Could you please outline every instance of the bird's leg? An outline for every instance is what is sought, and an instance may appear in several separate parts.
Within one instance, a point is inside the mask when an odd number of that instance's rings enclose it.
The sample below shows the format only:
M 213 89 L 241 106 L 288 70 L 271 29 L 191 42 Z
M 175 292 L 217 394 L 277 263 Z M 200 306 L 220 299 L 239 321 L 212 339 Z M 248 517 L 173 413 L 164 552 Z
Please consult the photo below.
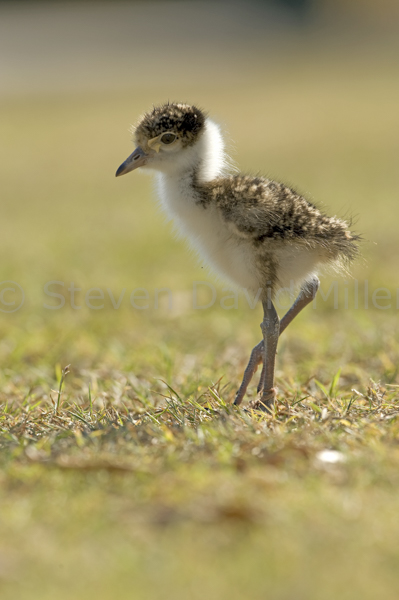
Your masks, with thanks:
M 234 405 L 239 405 L 243 398 L 250 382 L 259 365 L 263 362 L 263 366 L 257 390 L 261 394 L 265 388 L 266 363 L 263 361 L 264 351 L 264 341 L 262 340 L 252 351 L 249 362 L 245 370 L 243 379 L 235 398 Z M 320 283 L 316 275 L 311 282 L 306 287 L 302 288 L 297 298 L 291 307 L 283 317 L 280 322 L 279 334 L 281 334 L 302 309 L 306 307 L 314 298 L 318 290 Z
M 290 308 L 280 321 L 280 325 L 279 336 L 292 321 L 315 297 L 320 285 L 319 279 L 315 275 L 311 282 L 302 288 L 298 296 Z M 258 394 L 262 392 L 265 386 L 265 362 L 263 366 L 257 389 Z M 259 343 L 263 345 L 263 342 Z M 260 364 L 260 360 L 258 364 Z
M 263 301 L 264 317 L 261 327 L 263 335 L 263 344 L 264 350 L 262 374 L 263 378 L 261 391 L 261 397 L 256 406 L 264 410 L 271 407 L 274 402 L 276 394 L 276 390 L 274 386 L 274 382 L 275 360 L 279 335 L 280 329 L 280 321 L 278 315 L 274 306 L 270 299 Z
M 248 386 L 251 380 L 259 365 L 263 361 L 264 351 L 263 353 L 264 344 L 263 340 L 254 347 L 251 353 L 250 359 L 244 373 L 243 379 L 234 401 L 234 405 L 239 405 L 241 402 L 246 392 Z
M 283 317 L 280 322 L 280 335 L 291 322 L 315 297 L 320 285 L 320 282 L 317 276 L 314 276 L 311 282 L 301 289 L 300 293 L 291 307 Z
M 242 383 L 236 395 L 234 404 L 239 406 L 244 396 L 248 386 L 261 361 L 263 364 L 261 382 L 263 383 L 262 388 L 258 387 L 258 391 L 262 391 L 262 405 L 269 402 L 271 397 L 271 404 L 274 400 L 275 395 L 274 384 L 274 371 L 275 357 L 279 332 L 279 318 L 272 302 L 269 299 L 263 302 L 264 312 L 264 318 L 261 327 L 264 338 L 252 351 L 250 359 L 245 371 Z

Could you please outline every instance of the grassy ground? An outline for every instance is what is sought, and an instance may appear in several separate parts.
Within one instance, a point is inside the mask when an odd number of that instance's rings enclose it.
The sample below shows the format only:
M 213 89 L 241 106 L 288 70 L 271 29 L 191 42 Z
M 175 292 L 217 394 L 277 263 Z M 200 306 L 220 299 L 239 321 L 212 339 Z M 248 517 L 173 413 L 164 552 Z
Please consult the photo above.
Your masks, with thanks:
M 376 55 L 371 47 L 348 58 L 343 50 L 322 54 L 311 50 L 277 63 L 261 82 L 255 67 L 242 88 L 223 83 L 187 89 L 182 80 L 161 91 L 132 89 L 124 94 L 20 97 L 1 101 L 2 279 L 15 281 L 24 289 L 25 301 L 18 311 L 0 314 L 1 473 L 0 478 L 0 585 L 3 600 L 47 598 L 177 598 L 305 600 L 396 598 L 398 585 L 399 491 L 397 246 L 398 190 L 398 81 L 393 52 Z M 240 297 L 237 308 L 219 283 L 214 306 L 199 311 L 192 308 L 193 281 L 214 283 L 163 222 L 153 203 L 150 179 L 135 174 L 115 181 L 113 172 L 131 150 L 127 126 L 147 107 L 168 97 L 198 102 L 223 122 L 235 144 L 234 157 L 243 169 L 288 180 L 334 213 L 354 215 L 355 229 L 364 234 L 363 258 L 354 268 L 354 280 L 339 280 L 337 306 L 332 295 L 301 315 L 280 340 L 277 370 L 278 400 L 274 415 L 260 417 L 230 407 L 251 347 L 259 340 L 260 313 Z M 130 293 L 140 287 L 148 291 L 148 298 L 129 303 Z M 169 308 L 165 291 L 156 306 L 156 289 L 170 288 L 173 304 Z M 371 297 L 379 286 L 388 289 L 392 300 Z M 7 290 L 2 297 L 17 306 L 22 297 Z M 56 280 L 48 289 L 64 295 L 66 303 L 45 293 L 45 285 Z M 105 299 L 84 300 L 91 287 Z M 326 276 L 321 286 L 325 294 L 335 280 Z M 209 299 L 209 289 L 202 285 L 201 303 Z M 71 300 L 71 281 L 79 290 Z M 356 280 L 360 288 L 356 306 Z

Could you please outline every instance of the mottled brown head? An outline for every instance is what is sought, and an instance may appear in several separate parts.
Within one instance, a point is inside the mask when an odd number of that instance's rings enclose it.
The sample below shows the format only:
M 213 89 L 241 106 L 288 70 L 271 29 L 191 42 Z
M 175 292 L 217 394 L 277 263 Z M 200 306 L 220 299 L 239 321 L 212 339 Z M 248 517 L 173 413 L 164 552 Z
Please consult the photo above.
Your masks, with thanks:
M 152 111 L 144 115 L 136 126 L 134 135 L 137 146 L 135 150 L 117 170 L 116 177 L 141 167 L 149 168 L 166 172 L 172 168 L 186 168 L 193 147 L 200 138 L 205 128 L 205 115 L 195 106 L 177 103 L 167 103 L 158 107 L 154 107 Z
M 137 144 L 144 149 L 148 146 L 148 142 L 160 136 L 159 141 L 163 141 L 161 134 L 169 133 L 173 135 L 164 137 L 166 142 L 173 143 L 169 141 L 174 134 L 181 142 L 181 147 L 189 146 L 194 144 L 203 130 L 205 121 L 205 116 L 197 107 L 185 104 L 175 103 L 167 103 L 161 106 L 154 107 L 152 111 L 144 115 L 138 124 L 135 130 L 135 137 Z

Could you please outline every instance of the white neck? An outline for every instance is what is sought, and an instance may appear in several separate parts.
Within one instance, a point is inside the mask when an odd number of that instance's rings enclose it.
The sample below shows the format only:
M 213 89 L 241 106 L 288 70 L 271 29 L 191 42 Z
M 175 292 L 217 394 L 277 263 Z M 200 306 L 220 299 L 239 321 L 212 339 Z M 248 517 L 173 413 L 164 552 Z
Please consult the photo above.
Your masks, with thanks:
M 201 139 L 197 145 L 200 146 L 197 151 L 200 165 L 198 176 L 199 182 L 204 182 L 209 181 L 222 174 L 227 165 L 227 158 L 224 149 L 224 141 L 219 126 L 211 120 L 207 119 L 204 132 Z
M 195 170 L 198 183 L 209 181 L 222 174 L 227 165 L 227 158 L 224 151 L 224 141 L 219 126 L 207 118 L 204 130 L 199 140 L 193 146 L 186 148 L 176 156 L 174 156 L 174 161 L 168 160 L 157 165 L 157 169 L 160 174 L 160 179 L 186 179 L 191 176 Z

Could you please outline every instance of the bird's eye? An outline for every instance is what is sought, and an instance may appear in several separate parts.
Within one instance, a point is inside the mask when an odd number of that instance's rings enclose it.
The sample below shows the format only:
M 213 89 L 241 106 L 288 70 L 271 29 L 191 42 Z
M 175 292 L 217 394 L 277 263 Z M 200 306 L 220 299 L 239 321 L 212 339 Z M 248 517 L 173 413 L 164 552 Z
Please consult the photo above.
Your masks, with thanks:
M 169 133 L 165 133 L 160 139 L 163 144 L 170 144 L 175 141 L 177 137 L 175 134 Z

